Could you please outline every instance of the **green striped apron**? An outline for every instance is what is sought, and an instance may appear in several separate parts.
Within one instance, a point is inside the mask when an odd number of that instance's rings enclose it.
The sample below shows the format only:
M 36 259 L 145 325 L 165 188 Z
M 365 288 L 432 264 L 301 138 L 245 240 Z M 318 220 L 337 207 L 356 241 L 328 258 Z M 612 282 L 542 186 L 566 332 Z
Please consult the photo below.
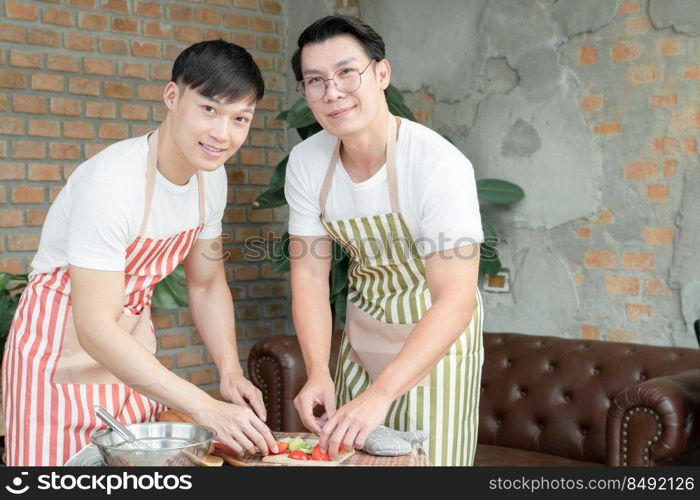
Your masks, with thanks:
M 399 209 L 396 176 L 396 118 L 391 115 L 387 147 L 387 178 L 392 212 L 387 214 L 331 221 L 324 219 L 325 206 L 339 156 L 340 140 L 336 143 L 319 196 L 321 211 L 320 219 L 331 238 L 340 244 L 350 256 L 347 318 L 335 378 L 337 402 L 339 407 L 360 395 L 395 357 L 406 338 L 432 304 L 425 276 L 424 263 L 417 250 Z M 425 445 L 432 465 L 472 465 L 478 434 L 478 409 L 483 351 L 482 336 L 483 312 L 480 293 L 477 289 L 470 323 L 424 380 L 392 403 L 384 424 L 398 430 L 424 430 L 430 435 Z

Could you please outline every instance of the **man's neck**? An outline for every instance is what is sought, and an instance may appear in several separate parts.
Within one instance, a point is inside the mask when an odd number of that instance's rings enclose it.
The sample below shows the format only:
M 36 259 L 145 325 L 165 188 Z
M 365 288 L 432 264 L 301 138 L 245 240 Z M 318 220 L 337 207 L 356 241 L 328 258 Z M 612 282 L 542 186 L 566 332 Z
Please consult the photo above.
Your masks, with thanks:
M 169 119 L 166 117 L 159 128 L 158 141 L 158 158 L 157 169 L 167 180 L 176 185 L 184 185 L 188 183 L 190 178 L 196 173 L 196 169 L 191 166 L 185 161 L 183 153 L 172 139 L 171 134 L 171 127 Z
M 354 182 L 361 182 L 370 178 L 379 170 L 386 160 L 386 147 L 388 136 L 387 126 L 390 115 L 389 111 L 385 108 L 377 114 L 377 116 L 369 126 L 354 135 L 343 138 L 340 151 L 341 160 L 348 174 Z

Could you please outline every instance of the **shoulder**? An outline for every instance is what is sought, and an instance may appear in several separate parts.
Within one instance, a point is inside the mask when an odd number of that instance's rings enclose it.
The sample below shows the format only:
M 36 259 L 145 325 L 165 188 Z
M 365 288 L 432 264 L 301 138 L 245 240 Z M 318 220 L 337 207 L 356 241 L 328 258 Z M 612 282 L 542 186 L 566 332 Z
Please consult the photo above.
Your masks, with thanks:
M 74 183 L 85 181 L 90 181 L 113 184 L 125 189 L 138 183 L 145 176 L 146 158 L 148 149 L 145 136 L 141 136 L 124 140 L 110 145 L 106 148 L 80 165 L 69 179 Z
M 413 174 L 423 178 L 428 175 L 449 175 L 456 172 L 462 172 L 471 173 L 473 169 L 471 162 L 459 149 L 438 133 L 421 124 L 404 119 L 400 131 L 400 138 L 401 144 L 399 154 L 405 154 Z
M 224 165 L 220 165 L 217 169 L 210 171 L 203 171 L 202 174 L 206 185 L 209 185 L 209 183 L 218 183 L 223 180 L 227 178 L 226 169 Z
M 403 118 L 401 130 L 405 133 L 406 142 L 412 154 L 434 159 L 447 158 L 453 159 L 460 158 L 466 159 L 460 150 L 458 149 L 444 137 L 435 131 L 421 124 Z
M 222 165 L 215 170 L 202 172 L 202 176 L 206 192 L 207 198 L 214 195 L 218 198 L 223 192 L 224 198 L 226 195 L 228 185 L 227 174 L 225 166 Z
M 333 136 L 324 130 L 322 130 L 317 133 L 309 137 L 292 148 L 289 157 L 290 163 L 295 164 L 303 163 L 307 168 L 319 168 L 325 170 L 336 142 L 337 138 Z

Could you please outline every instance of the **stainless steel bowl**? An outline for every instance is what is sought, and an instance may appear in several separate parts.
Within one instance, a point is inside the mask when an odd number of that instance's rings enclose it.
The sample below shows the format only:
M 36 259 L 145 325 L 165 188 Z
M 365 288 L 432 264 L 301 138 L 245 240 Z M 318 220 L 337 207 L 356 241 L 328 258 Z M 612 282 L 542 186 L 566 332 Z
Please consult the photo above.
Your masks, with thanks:
M 151 422 L 126 425 L 139 441 L 144 442 L 150 449 L 135 449 L 117 434 L 109 429 L 105 429 L 94 433 L 90 436 L 91 442 L 97 446 L 107 466 L 186 466 L 201 465 L 201 461 L 209 452 L 216 433 L 213 429 L 199 424 L 172 422 Z

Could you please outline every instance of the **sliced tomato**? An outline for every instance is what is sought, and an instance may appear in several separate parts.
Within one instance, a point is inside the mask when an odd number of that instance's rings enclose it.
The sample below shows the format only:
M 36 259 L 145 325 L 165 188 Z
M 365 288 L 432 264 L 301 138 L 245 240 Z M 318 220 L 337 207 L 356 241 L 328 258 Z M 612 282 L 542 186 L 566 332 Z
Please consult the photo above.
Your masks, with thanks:
M 312 460 L 321 461 L 332 461 L 328 452 L 324 453 L 321 453 L 320 447 L 321 446 L 318 445 L 314 446 L 314 447 L 312 451 L 311 458 Z
M 278 449 L 277 453 L 275 453 L 271 450 L 269 450 L 270 454 L 281 454 L 286 452 L 288 448 L 288 443 L 286 442 L 280 441 L 276 441 L 277 449 Z
M 308 455 L 304 452 L 300 450 L 296 450 L 289 453 L 288 456 L 290 459 L 301 460 L 309 460 L 309 455 Z

